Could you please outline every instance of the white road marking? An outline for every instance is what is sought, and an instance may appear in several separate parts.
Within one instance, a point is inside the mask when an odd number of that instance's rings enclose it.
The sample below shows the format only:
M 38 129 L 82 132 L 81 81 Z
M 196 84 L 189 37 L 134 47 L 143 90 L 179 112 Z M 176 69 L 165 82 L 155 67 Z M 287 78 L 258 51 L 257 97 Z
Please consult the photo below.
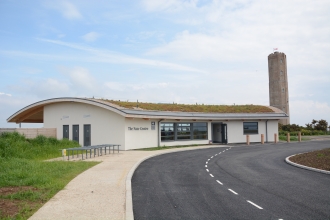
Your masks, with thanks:
M 210 170 L 206 169 L 207 172 L 210 172 L 208 171 Z
M 211 174 L 210 175 L 211 177 L 215 177 Z
M 225 151 L 226 150 L 222 151 L 225 152 Z
M 207 165 L 204 166 L 207 167 Z
M 236 195 L 237 195 L 239 194 L 234 191 L 230 189 L 227 189 Z
M 207 160 L 210 161 L 210 159 Z
M 208 164 L 208 162 L 205 163 Z
M 210 157 L 213 158 L 213 156 Z
M 216 157 L 218 154 L 215 154 Z
M 219 181 L 220 180 L 215 180 L 220 184 L 222 185 L 224 184 Z
M 248 200 L 246 201 L 259 209 L 263 209 L 263 208 Z

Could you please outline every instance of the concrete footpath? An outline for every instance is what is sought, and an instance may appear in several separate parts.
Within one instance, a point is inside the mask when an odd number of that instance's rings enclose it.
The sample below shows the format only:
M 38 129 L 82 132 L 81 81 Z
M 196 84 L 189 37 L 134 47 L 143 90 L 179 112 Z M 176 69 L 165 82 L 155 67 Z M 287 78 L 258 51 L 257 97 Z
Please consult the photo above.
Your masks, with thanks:
M 207 146 L 176 148 L 168 150 L 148 151 L 122 151 L 118 153 L 104 155 L 99 157 L 88 159 L 85 161 L 101 161 L 103 162 L 82 173 L 72 180 L 64 189 L 59 192 L 42 207 L 30 218 L 31 220 L 62 219 L 132 219 L 133 215 L 132 208 L 131 188 L 130 179 L 133 174 L 135 169 L 141 162 L 150 157 L 166 153 L 176 152 L 188 150 L 203 149 L 219 147 L 228 147 L 228 145 L 205 145 Z

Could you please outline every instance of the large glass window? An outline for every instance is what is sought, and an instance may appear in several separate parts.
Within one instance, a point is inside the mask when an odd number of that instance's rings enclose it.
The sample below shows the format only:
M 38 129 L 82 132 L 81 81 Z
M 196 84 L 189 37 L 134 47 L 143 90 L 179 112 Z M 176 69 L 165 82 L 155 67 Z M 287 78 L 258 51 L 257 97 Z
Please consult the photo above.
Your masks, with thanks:
M 206 139 L 208 138 L 207 131 L 207 123 L 193 123 L 193 139 Z
M 177 138 L 178 140 L 187 139 L 191 139 L 191 124 L 189 123 L 177 123 Z
M 161 123 L 161 141 L 165 141 L 184 140 L 208 140 L 207 123 L 205 122 L 199 122 L 197 123 Z
M 161 123 L 161 141 L 175 140 L 174 139 L 175 135 L 174 134 L 174 123 Z
M 243 122 L 243 133 L 246 134 L 258 134 L 258 122 Z

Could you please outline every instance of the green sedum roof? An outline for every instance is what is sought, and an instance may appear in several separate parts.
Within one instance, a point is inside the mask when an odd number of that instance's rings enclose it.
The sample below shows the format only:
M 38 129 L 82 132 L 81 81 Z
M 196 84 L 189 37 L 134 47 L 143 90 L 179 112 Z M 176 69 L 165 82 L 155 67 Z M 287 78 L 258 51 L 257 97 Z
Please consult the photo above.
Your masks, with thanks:
M 127 109 L 138 109 L 145 110 L 162 111 L 185 112 L 191 112 L 214 113 L 265 113 L 274 112 L 272 109 L 266 106 L 256 105 L 207 105 L 201 104 L 203 105 L 180 104 L 172 103 L 174 104 L 156 103 L 151 103 L 131 102 L 121 101 L 107 100 L 103 100 Z

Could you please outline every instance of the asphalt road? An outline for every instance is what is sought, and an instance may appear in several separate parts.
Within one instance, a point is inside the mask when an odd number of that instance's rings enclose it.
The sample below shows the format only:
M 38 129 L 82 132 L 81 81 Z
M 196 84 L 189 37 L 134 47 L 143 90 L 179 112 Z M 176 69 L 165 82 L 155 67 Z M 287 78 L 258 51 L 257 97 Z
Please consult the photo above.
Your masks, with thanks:
M 135 219 L 330 219 L 330 175 L 310 171 L 291 166 L 284 161 L 286 157 L 293 154 L 326 148 L 330 148 L 330 141 L 315 141 L 313 142 L 272 144 L 249 146 L 244 145 L 228 146 L 210 149 L 187 151 L 162 155 L 144 161 L 136 170 L 132 179 L 133 207 Z

